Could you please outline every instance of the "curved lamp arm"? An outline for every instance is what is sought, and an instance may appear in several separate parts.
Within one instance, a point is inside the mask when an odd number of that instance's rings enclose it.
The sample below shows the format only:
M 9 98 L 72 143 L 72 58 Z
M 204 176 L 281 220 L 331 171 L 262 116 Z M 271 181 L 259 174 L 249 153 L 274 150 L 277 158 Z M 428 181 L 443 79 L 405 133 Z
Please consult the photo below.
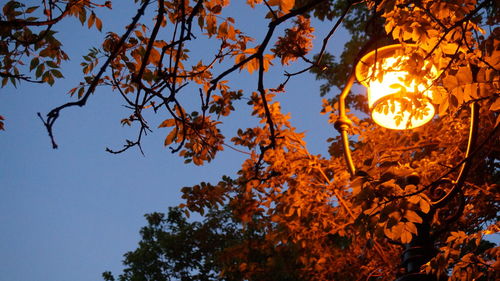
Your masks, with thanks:
M 470 167 L 471 162 L 472 162 L 470 158 L 472 149 L 475 144 L 477 137 L 479 118 L 479 105 L 475 102 L 471 102 L 470 107 L 471 113 L 469 134 L 467 147 L 464 159 L 460 169 L 459 175 L 458 175 L 456 180 L 452 182 L 454 185 L 450 191 L 438 200 L 430 203 L 435 208 L 439 208 L 443 206 L 453 198 L 461 189 L 464 183 Z
M 353 70 L 349 77 L 345 86 L 339 97 L 339 118 L 334 124 L 335 128 L 339 131 L 342 140 L 344 153 L 344 157 L 349 171 L 352 177 L 356 173 L 356 169 L 353 161 L 351 156 L 351 152 L 349 144 L 348 131 L 352 125 L 352 121 L 347 117 L 346 112 L 346 107 L 345 100 L 350 91 L 355 80 L 355 71 Z

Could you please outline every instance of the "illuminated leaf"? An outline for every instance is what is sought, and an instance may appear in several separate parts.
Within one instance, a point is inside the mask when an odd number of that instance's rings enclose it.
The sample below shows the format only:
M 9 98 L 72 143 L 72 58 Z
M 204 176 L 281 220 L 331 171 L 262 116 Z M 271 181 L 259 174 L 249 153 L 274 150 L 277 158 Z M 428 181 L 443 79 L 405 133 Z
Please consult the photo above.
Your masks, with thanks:
M 171 144 L 177 136 L 177 130 L 176 128 L 174 129 L 169 133 L 165 139 L 164 144 L 164 146 L 167 146 Z
M 28 14 L 33 12 L 40 6 L 33 6 L 28 8 L 27 8 L 25 12 L 26 13 Z
M 279 3 L 280 8 L 284 13 L 288 13 L 294 6 L 295 4 L 295 0 L 280 0 Z
M 496 98 L 494 102 L 491 105 L 489 109 L 489 110 L 494 111 L 499 111 L 500 109 L 500 98 Z
M 96 27 L 99 31 L 102 31 L 102 23 L 101 19 L 100 19 L 96 17 L 95 19 L 95 23 Z
M 455 54 L 456 50 L 457 52 L 458 44 L 454 43 L 448 43 L 446 44 L 442 44 L 441 47 L 443 51 L 443 53 L 450 55 Z
M 420 207 L 420 209 L 423 213 L 427 214 L 430 210 L 430 203 L 426 200 L 423 198 L 422 198 L 419 203 Z
M 405 225 L 405 229 L 409 232 L 416 235 L 417 233 L 418 235 L 417 228 L 414 223 L 408 222 L 406 222 Z
M 171 127 L 175 125 L 176 124 L 175 119 L 171 118 L 173 119 L 167 119 L 162 122 L 158 127 L 160 128 L 165 127 Z
M 212 15 L 208 15 L 205 19 L 206 23 L 206 29 L 209 35 L 210 36 L 216 33 L 217 29 L 216 23 L 217 23 L 216 17 L 215 16 L 211 14 Z
M 403 231 L 401 234 L 400 238 L 402 243 L 406 244 L 411 242 L 412 238 L 412 234 L 411 233 L 407 231 Z
M 406 210 L 404 217 L 410 222 L 418 223 L 422 223 L 423 222 L 421 217 L 414 211 L 410 210 Z
M 463 85 L 472 83 L 473 81 L 472 73 L 469 67 L 461 67 L 455 75 L 455 77 L 458 82 L 457 84 L 459 83 Z
M 95 13 L 93 12 L 92 12 L 87 22 L 88 29 L 89 28 L 90 28 L 94 25 L 96 17 Z

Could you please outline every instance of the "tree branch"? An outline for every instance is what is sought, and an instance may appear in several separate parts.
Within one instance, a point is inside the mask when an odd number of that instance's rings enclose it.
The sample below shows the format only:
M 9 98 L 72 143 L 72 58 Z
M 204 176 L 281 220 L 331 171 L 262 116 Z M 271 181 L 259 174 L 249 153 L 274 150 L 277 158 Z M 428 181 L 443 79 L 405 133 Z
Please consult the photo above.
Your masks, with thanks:
M 79 100 L 75 102 L 69 102 L 53 109 L 47 114 L 47 120 L 43 119 L 43 118 L 39 112 L 38 115 L 41 119 L 45 126 L 47 130 L 52 143 L 53 148 L 56 149 L 58 146 L 54 139 L 53 132 L 53 126 L 55 122 L 58 118 L 61 110 L 70 107 L 77 106 L 81 107 L 85 105 L 90 95 L 92 94 L 99 83 L 101 77 L 106 70 L 111 61 L 116 57 L 122 47 L 137 23 L 140 18 L 144 13 L 149 1 L 145 1 L 142 5 L 133 19 L 127 30 L 118 43 L 115 48 L 101 68 L 98 74 L 94 78 L 90 86 L 83 97 Z

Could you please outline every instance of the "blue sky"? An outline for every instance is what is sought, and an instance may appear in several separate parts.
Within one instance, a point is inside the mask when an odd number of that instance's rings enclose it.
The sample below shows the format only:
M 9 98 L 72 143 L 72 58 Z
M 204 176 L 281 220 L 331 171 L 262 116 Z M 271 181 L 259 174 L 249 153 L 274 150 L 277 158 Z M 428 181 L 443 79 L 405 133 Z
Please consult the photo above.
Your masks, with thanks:
M 81 81 L 81 57 L 90 47 L 98 45 L 104 34 L 81 27 L 76 19 L 67 19 L 59 26 L 64 49 L 73 60 L 63 66 L 64 79 L 60 80 L 52 87 L 23 83 L 16 88 L 10 86 L 0 90 L 0 114 L 6 118 L 6 132 L 0 132 L 0 222 L 2 228 L 0 235 L 0 280 L 19 281 L 34 281 L 39 280 L 62 281 L 102 280 L 100 276 L 104 270 L 120 273 L 122 256 L 125 252 L 134 249 L 139 239 L 138 230 L 145 225 L 143 214 L 156 211 L 165 212 L 168 207 L 180 204 L 180 188 L 204 181 L 216 182 L 223 174 L 234 175 L 245 155 L 226 149 L 214 162 L 201 167 L 183 164 L 183 160 L 162 145 L 167 130 L 156 130 L 142 141 L 146 157 L 134 149 L 119 155 L 105 153 L 105 147 L 120 148 L 125 139 L 133 137 L 136 131 L 121 127 L 119 121 L 127 115 L 117 94 L 107 89 L 98 89 L 84 108 L 71 108 L 64 111 L 54 127 L 59 149 L 53 150 L 44 127 L 36 115 L 37 111 L 43 114 L 72 99 L 65 93 Z M 283 110 L 292 114 L 292 123 L 301 131 L 307 131 L 308 146 L 312 153 L 327 153 L 326 139 L 335 134 L 333 127 L 327 123 L 327 118 L 320 115 L 319 83 L 311 74 L 305 74 L 290 81 L 281 101 Z M 96 14 L 103 17 L 104 31 L 113 30 L 121 34 L 124 25 L 129 23 L 136 10 L 129 0 L 120 5 L 114 3 L 113 11 L 101 10 Z M 265 22 L 260 27 L 257 20 L 263 17 L 261 10 L 242 12 L 240 4 L 231 9 L 232 17 L 244 24 L 240 28 L 256 37 L 257 42 L 265 29 Z M 224 122 L 224 132 L 232 136 L 238 127 L 253 126 L 254 120 L 247 117 L 248 109 L 243 101 L 237 107 L 239 113 Z M 229 79 L 248 94 L 256 88 L 256 76 L 242 72 L 231 75 Z M 329 49 L 338 55 L 343 46 L 346 33 L 334 36 Z M 282 68 L 268 75 L 266 87 L 276 87 L 282 80 Z M 317 31 L 317 43 L 333 23 L 324 23 Z M 199 50 L 192 50 L 192 57 L 204 55 L 202 45 Z M 156 120 L 158 124 L 167 117 L 163 112 Z

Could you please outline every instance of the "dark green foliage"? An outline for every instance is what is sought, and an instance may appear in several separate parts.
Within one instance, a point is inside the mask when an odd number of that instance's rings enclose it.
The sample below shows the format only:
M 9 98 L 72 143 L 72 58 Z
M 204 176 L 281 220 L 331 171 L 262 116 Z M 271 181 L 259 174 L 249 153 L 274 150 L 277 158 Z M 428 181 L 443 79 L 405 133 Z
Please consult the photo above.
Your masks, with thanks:
M 168 214 L 154 213 L 145 215 L 149 225 L 140 230 L 142 238 L 137 249 L 126 254 L 123 262 L 126 267 L 123 273 L 117 279 L 121 281 L 128 280 L 132 281 L 147 280 L 155 281 L 168 280 L 223 280 L 218 277 L 219 264 L 218 266 L 219 255 L 223 249 L 229 246 L 240 238 L 235 224 L 231 222 L 227 212 L 219 211 L 213 211 L 208 214 L 203 222 L 188 222 L 186 218 L 178 208 L 169 208 Z M 109 272 L 103 274 L 104 280 L 114 280 Z
M 165 281 L 170 280 L 193 281 L 217 281 L 243 280 L 241 262 L 235 261 L 236 253 L 245 252 L 251 261 L 258 263 L 267 263 L 269 271 L 254 273 L 251 280 L 288 281 L 298 281 L 298 268 L 293 261 L 297 254 L 293 246 L 287 245 L 270 246 L 265 250 L 259 250 L 265 241 L 263 232 L 248 228 L 244 229 L 236 222 L 228 209 L 218 210 L 209 210 L 202 221 L 189 222 L 183 212 L 178 208 L 169 208 L 168 214 L 154 213 L 145 215 L 149 225 L 142 228 L 140 232 L 142 237 L 136 250 L 126 253 L 123 263 L 125 267 L 122 274 L 115 279 L 111 272 L 104 272 L 102 276 L 107 281 Z M 224 276 L 220 276 L 222 268 L 228 269 L 232 272 L 224 272 Z M 246 240 L 252 243 L 242 246 L 241 242 Z

